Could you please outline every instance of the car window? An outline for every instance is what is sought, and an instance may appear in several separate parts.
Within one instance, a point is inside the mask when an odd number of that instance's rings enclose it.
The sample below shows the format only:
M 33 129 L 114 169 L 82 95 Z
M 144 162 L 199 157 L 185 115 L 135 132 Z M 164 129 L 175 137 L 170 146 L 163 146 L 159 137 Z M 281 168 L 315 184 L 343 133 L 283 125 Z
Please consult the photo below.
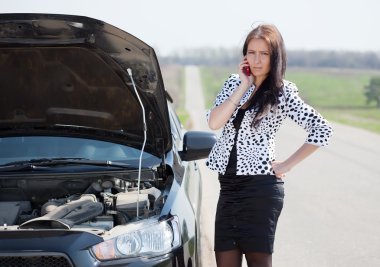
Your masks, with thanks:
M 16 161 L 21 161 L 33 159 L 48 158 L 66 157 L 85 158 L 93 160 L 105 160 L 116 161 L 135 160 L 140 157 L 140 150 L 135 148 L 119 144 L 90 139 L 66 137 L 42 136 L 23 136 L 21 137 L 10 137 L 0 138 L 0 164 Z M 154 156 L 145 152 L 143 154 L 143 160 Z

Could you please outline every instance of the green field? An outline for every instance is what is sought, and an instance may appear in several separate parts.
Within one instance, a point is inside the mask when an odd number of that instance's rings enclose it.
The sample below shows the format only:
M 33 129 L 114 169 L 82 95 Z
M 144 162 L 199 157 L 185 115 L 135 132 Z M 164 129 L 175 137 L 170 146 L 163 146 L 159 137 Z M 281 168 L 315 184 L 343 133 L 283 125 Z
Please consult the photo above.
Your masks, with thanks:
M 375 103 L 367 104 L 364 92 L 364 87 L 369 84 L 371 77 L 376 76 L 380 76 L 380 71 L 364 70 L 317 69 L 288 69 L 286 79 L 296 83 L 301 95 L 305 101 L 316 108 L 325 117 L 329 120 L 363 128 L 380 134 L 380 109 L 375 107 Z M 203 86 L 205 91 L 206 107 L 211 107 L 216 95 L 220 90 L 224 82 L 228 77 L 230 73 L 237 71 L 232 67 L 201 67 L 201 74 Z
M 183 66 L 172 64 L 174 65 L 164 65 L 161 67 L 163 79 L 164 79 L 166 89 L 172 98 L 173 100 L 173 105 L 181 121 L 186 128 L 191 128 L 191 121 L 189 118 L 189 114 L 185 108 L 185 101 L 186 103 L 185 94 L 185 72 Z

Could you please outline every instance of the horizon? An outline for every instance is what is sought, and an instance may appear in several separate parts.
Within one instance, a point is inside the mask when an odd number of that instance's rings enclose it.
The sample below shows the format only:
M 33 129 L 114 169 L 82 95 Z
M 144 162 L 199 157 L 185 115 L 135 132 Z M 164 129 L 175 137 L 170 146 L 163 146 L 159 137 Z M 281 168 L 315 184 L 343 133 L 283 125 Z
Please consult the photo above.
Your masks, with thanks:
M 289 0 L 285 2 L 278 0 L 270 0 L 257 2 L 250 0 L 239 0 L 232 2 L 224 0 L 214 1 L 193 0 L 192 2 L 185 2 L 173 0 L 163 0 L 159 2 L 140 2 L 133 0 L 83 0 L 79 1 L 73 0 L 60 1 L 44 0 L 20 0 L 11 2 L 3 0 L 2 13 L 54 13 L 86 16 L 101 20 L 117 27 L 139 38 L 154 48 L 157 54 L 164 56 L 179 50 L 194 49 L 202 47 L 241 47 L 247 34 L 257 22 L 273 23 L 278 27 L 284 39 L 287 50 L 303 50 L 307 51 L 324 50 L 380 53 L 380 36 L 375 34 L 377 25 L 380 25 L 380 16 L 376 15 L 380 7 L 380 1 L 374 0 L 361 0 L 360 5 L 342 0 L 322 0 L 312 3 L 300 0 Z

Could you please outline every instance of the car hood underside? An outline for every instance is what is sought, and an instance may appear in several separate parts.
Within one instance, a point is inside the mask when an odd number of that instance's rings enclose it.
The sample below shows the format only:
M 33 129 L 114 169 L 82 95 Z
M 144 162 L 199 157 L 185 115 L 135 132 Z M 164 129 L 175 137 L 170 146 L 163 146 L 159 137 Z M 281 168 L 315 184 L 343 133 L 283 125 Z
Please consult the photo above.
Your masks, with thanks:
M 0 86 L 2 93 L 0 101 L 0 127 L 2 135 L 15 135 L 27 132 L 31 134 L 60 133 L 64 127 L 66 134 L 84 134 L 121 143 L 142 143 L 144 134 L 143 112 L 140 103 L 140 97 L 145 109 L 147 124 L 147 151 L 160 156 L 171 147 L 170 131 L 164 86 L 154 50 L 139 39 L 117 28 L 98 20 L 79 16 L 44 14 L 0 14 Z M 136 94 L 134 84 L 138 93 Z M 132 75 L 132 80 L 128 70 Z

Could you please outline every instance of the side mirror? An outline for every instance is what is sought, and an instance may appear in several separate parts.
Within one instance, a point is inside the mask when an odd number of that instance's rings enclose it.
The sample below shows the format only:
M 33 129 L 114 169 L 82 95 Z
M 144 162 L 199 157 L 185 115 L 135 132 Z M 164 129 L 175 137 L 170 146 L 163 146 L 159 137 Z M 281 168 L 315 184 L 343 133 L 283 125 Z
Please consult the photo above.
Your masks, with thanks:
M 207 158 L 212 148 L 217 140 L 217 138 L 215 134 L 211 132 L 199 131 L 189 131 L 185 133 L 183 143 L 183 150 L 178 152 L 180 156 L 183 161 L 188 161 L 202 159 Z

